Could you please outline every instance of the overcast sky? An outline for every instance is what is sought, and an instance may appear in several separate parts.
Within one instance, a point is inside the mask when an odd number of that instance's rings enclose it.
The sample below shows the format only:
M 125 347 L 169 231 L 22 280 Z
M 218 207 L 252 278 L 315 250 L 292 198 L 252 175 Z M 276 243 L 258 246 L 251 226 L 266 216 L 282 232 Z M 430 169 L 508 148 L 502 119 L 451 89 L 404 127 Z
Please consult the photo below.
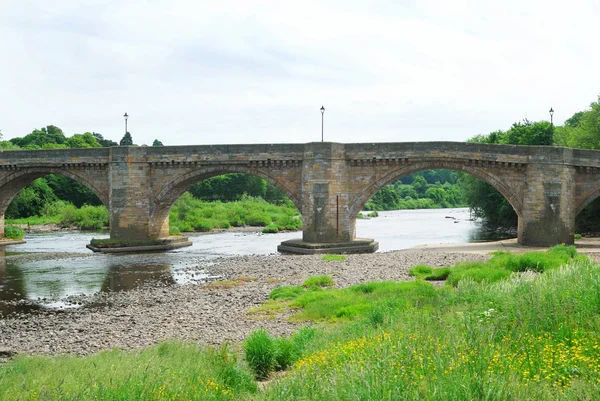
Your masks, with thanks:
M 151 144 L 156 137 L 166 145 L 192 144 L 309 142 L 321 140 L 321 104 L 325 107 L 324 140 L 339 142 L 428 141 L 463 141 L 475 135 L 509 127 L 513 122 L 526 118 L 536 121 L 549 119 L 548 109 L 553 106 L 558 124 L 595 101 L 600 93 L 600 2 L 596 0 L 466 0 L 362 1 L 300 0 L 193 1 L 177 0 L 0 0 L 0 127 L 5 139 L 25 135 L 36 129 L 53 123 L 69 135 L 91 131 L 118 142 L 124 134 L 123 113 L 129 113 L 129 129 L 136 144 Z

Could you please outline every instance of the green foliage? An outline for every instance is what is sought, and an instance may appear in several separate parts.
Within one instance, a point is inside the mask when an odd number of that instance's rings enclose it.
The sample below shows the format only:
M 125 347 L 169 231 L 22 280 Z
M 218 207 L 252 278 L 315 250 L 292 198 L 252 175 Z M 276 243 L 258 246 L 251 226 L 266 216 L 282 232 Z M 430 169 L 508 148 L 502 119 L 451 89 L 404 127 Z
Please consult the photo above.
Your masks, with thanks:
M 53 125 L 49 125 L 43 128 L 34 130 L 34 131 L 22 138 L 18 137 L 10 140 L 13 144 L 23 149 L 40 149 L 63 148 L 67 148 L 67 139 L 61 129 Z
M 266 227 L 270 226 L 269 230 L 277 228 L 277 231 L 300 229 L 302 222 L 298 212 L 295 208 L 283 205 L 279 206 L 269 203 L 260 198 L 244 197 L 239 201 L 226 203 L 218 201 L 212 202 L 205 202 L 194 198 L 188 191 L 174 204 L 169 216 L 171 226 L 176 226 L 182 231 L 209 231 L 214 228 L 226 228 L 246 225 Z
M 4 230 L 4 234 L 5 238 L 11 239 L 15 239 L 19 240 L 24 238 L 24 231 L 22 228 L 15 226 L 7 225 L 9 226 L 5 226 Z
M 320 275 L 322 276 L 313 276 L 306 279 L 302 285 L 302 286 L 306 288 L 313 287 L 330 287 L 334 285 L 333 277 L 325 275 Z
M 304 292 L 303 288 L 299 286 L 280 286 L 273 289 L 269 295 L 269 299 L 274 300 L 292 300 L 296 298 Z
M 253 332 L 246 340 L 244 344 L 245 357 L 246 361 L 254 373 L 255 377 L 260 380 L 267 378 L 269 374 L 273 371 L 275 367 L 276 345 L 274 339 L 263 329 L 258 329 Z
M 153 147 L 164 146 L 162 142 L 157 139 L 155 139 L 152 144 Z
M 312 320 L 317 321 L 328 321 L 353 320 L 357 317 L 365 316 L 377 305 L 384 303 L 397 311 L 403 310 L 409 306 L 419 304 L 422 298 L 436 297 L 435 290 L 430 284 L 420 281 L 399 283 L 387 281 L 362 284 L 342 289 L 328 289 L 317 291 L 308 291 L 304 293 L 291 303 L 291 307 L 303 309 L 291 318 L 296 321 Z
M 67 147 L 72 148 L 97 148 L 103 146 L 98 142 L 96 138 L 92 133 L 87 132 L 83 134 L 76 134 L 66 139 L 66 143 Z
M 120 139 L 119 145 L 122 146 L 130 146 L 134 145 L 132 137 L 130 133 L 128 132 L 126 132 L 121 140 Z
M 269 224 L 269 225 L 265 226 L 262 231 L 264 233 L 277 233 L 279 230 L 276 224 Z
M 206 201 L 217 201 L 227 202 L 241 200 L 244 196 L 255 197 L 260 197 L 271 203 L 281 205 L 288 204 L 289 200 L 282 192 L 272 185 L 259 177 L 247 174 L 235 173 L 230 173 L 210 178 L 197 183 L 192 186 L 189 191 L 194 197 Z
M 72 205 L 67 205 L 62 212 L 61 220 L 61 224 L 65 226 L 75 226 L 82 229 L 101 229 L 109 225 L 109 217 L 108 210 L 103 206 L 95 206 L 85 205 L 79 209 Z
M 419 306 L 400 308 L 382 302 L 375 305 L 359 319 L 321 332 L 311 342 L 291 372 L 266 389 L 260 399 L 276 400 L 323 399 L 491 400 L 597 399 L 598 395 L 600 333 L 600 267 L 581 262 L 570 266 L 552 270 L 531 280 L 506 280 L 494 284 L 465 280 L 455 288 L 443 287 L 436 291 L 437 297 L 422 297 Z
M 118 146 L 120 145 L 116 142 L 108 139 L 106 139 L 99 133 L 94 133 L 96 132 L 92 133 L 92 134 L 99 144 L 103 147 L 109 147 Z
M 46 180 L 40 178 L 35 180 L 28 186 L 22 189 L 9 205 L 5 213 L 5 217 L 9 219 L 32 216 L 37 216 L 41 214 L 43 209 L 46 204 L 57 200 L 56 196 L 48 184 Z
M 582 235 L 580 234 L 574 234 L 574 238 L 575 240 L 582 239 Z
M 367 217 L 368 217 L 372 218 L 380 216 L 379 215 L 377 211 L 373 211 L 369 213 L 368 212 Z
M 327 254 L 322 257 L 322 260 L 327 261 L 342 261 L 346 259 L 347 258 L 343 255 L 331 254 Z
M 64 356 L 55 357 L 37 356 L 20 356 L 0 368 L 0 399 L 5 400 L 158 400 L 222 400 L 245 399 L 258 391 L 252 375 L 240 361 L 237 355 L 226 346 L 218 348 L 201 347 L 192 343 L 168 342 L 139 351 L 126 352 L 118 350 L 104 351 L 88 357 Z
M 413 209 L 460 207 L 466 205 L 463 184 L 459 179 L 460 173 L 448 170 L 426 170 L 403 178 L 383 188 L 378 192 L 365 204 L 364 209 L 373 211 L 382 210 Z M 368 217 L 377 217 L 375 214 Z

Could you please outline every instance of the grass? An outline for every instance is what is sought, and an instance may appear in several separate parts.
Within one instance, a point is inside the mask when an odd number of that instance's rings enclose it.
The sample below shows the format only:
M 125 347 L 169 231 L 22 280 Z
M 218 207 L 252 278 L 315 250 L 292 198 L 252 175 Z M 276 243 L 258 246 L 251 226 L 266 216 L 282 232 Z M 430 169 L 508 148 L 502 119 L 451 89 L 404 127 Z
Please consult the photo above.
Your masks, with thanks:
M 63 356 L 54 358 L 38 356 L 34 357 L 18 357 L 0 369 L 0 400 L 74 400 L 78 399 L 92 400 L 96 399 L 113 400 L 231 400 L 257 392 L 257 386 L 251 374 L 237 355 L 227 347 L 216 348 L 200 347 L 194 344 L 169 342 L 140 351 L 124 352 L 119 350 L 107 351 L 88 357 Z
M 430 400 L 600 400 L 600 267 L 579 255 L 571 247 L 560 247 L 534 256 L 495 254 L 487 263 L 450 267 L 453 272 L 500 270 L 510 274 L 494 282 L 487 277 L 478 282 L 474 274 L 465 274 L 455 283 L 437 288 L 421 279 L 410 282 L 371 282 L 344 288 L 287 286 L 274 289 L 269 303 L 282 309 L 289 306 L 300 310 L 292 319 L 302 321 L 322 321 L 327 324 L 301 328 L 291 336 L 275 337 L 263 330 L 251 334 L 243 344 L 241 355 L 226 347 L 214 348 L 178 343 L 169 343 L 134 352 L 111 351 L 88 357 L 19 357 L 0 367 L 0 399 L 95 399 L 136 400 L 300 400 L 379 399 Z M 427 265 L 412 269 L 417 277 L 432 274 L 437 270 Z M 273 378 L 273 371 L 286 370 L 286 374 L 258 386 L 255 379 Z
M 327 261 L 342 261 L 346 259 L 347 258 L 343 255 L 329 254 L 327 254 L 322 257 L 322 260 Z
M 313 287 L 330 287 L 334 285 L 333 277 L 325 275 L 320 275 L 322 276 L 313 276 L 308 278 L 303 282 L 302 286 L 306 288 Z

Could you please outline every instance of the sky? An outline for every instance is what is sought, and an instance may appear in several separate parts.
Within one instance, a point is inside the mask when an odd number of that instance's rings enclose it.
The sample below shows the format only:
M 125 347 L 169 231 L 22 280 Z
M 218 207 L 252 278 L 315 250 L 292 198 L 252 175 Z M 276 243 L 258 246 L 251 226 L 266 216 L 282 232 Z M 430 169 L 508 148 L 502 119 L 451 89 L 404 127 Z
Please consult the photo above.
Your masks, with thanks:
M 512 123 L 526 118 L 533 121 L 549 120 L 549 108 L 555 109 L 554 122 L 559 125 L 576 112 L 584 110 L 600 95 L 600 46 L 598 42 L 600 3 L 596 0 L 458 0 L 334 1 L 248 0 L 244 1 L 170 0 L 0 0 L 0 129 L 5 139 L 21 136 L 52 123 L 69 135 L 93 131 L 118 142 L 125 132 L 123 114 L 129 113 L 128 128 L 136 144 L 151 144 L 155 138 L 168 145 L 271 143 L 302 143 L 320 141 L 322 117 L 324 141 L 339 142 L 463 141 L 478 134 L 508 129 Z

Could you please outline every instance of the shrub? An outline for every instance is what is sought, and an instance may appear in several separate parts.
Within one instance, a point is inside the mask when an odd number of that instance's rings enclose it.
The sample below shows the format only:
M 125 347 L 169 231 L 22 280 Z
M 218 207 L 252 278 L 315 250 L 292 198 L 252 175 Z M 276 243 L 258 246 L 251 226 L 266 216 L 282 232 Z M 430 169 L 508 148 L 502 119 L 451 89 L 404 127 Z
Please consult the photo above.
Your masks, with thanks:
M 181 235 L 181 230 L 176 226 L 171 226 L 169 229 L 169 235 L 171 235 L 176 236 Z
M 271 220 L 269 216 L 263 213 L 259 212 L 251 212 L 245 219 L 245 223 L 250 226 L 266 226 L 270 224 L 271 224 Z
M 24 231 L 22 228 L 15 226 L 5 226 L 4 233 L 6 238 L 19 240 L 24 238 Z
M 263 329 L 257 329 L 248 338 L 244 344 L 245 358 L 248 364 L 254 373 L 255 377 L 260 380 L 265 379 L 273 370 L 275 366 L 276 346 L 275 342 L 271 336 Z
M 379 215 L 377 211 L 373 211 L 369 213 L 368 212 L 367 217 L 368 217 L 372 218 L 380 216 Z
M 269 296 L 270 299 L 275 300 L 281 299 L 282 300 L 292 300 L 298 297 L 304 291 L 302 287 L 298 286 L 279 286 L 281 287 L 274 288 L 271 292 Z
M 262 232 L 265 233 L 277 233 L 279 230 L 277 225 L 273 224 L 270 224 L 263 228 Z
M 574 237 L 574 239 L 582 239 L 582 235 L 580 234 L 575 234 Z
M 318 287 L 329 287 L 334 285 L 334 282 L 331 276 L 328 276 L 324 275 L 322 276 L 313 276 L 306 279 L 302 285 L 302 286 L 306 288 L 315 286 Z

